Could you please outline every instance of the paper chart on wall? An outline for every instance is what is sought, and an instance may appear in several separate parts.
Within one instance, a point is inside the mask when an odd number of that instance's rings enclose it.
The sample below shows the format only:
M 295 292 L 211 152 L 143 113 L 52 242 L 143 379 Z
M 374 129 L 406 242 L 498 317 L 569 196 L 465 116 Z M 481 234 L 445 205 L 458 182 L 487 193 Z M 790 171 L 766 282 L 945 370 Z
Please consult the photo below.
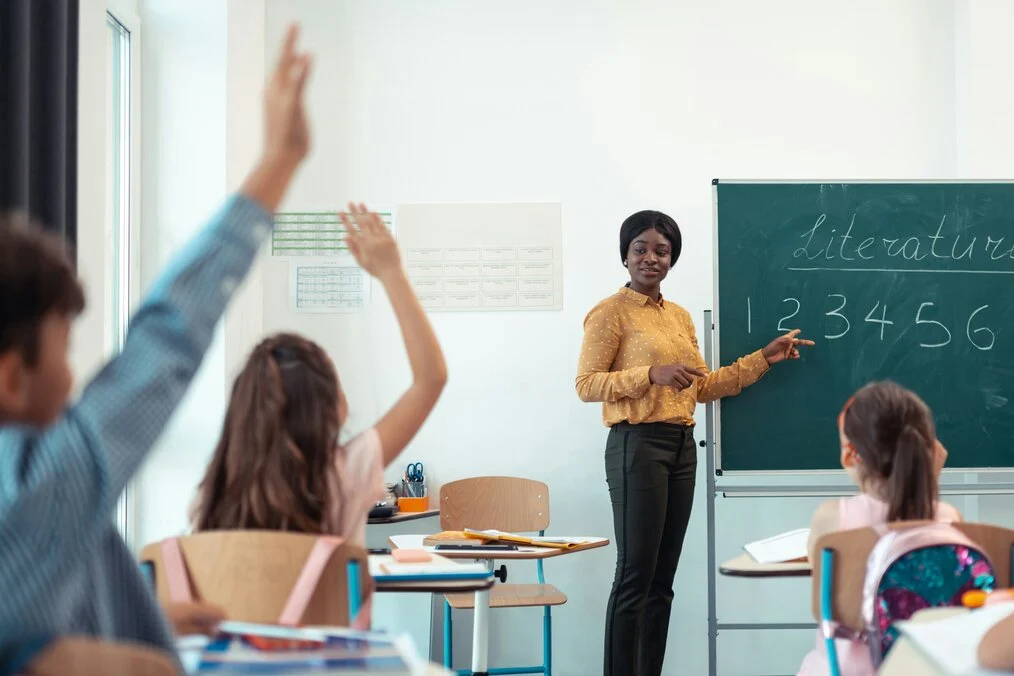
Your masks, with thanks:
M 340 265 L 312 262 L 289 261 L 289 294 L 290 308 L 296 312 L 307 313 L 337 313 L 361 311 L 369 308 L 371 296 L 371 281 L 369 275 L 356 265 Z
M 398 206 L 399 241 L 405 256 L 408 275 L 423 306 L 432 311 L 517 311 L 562 309 L 562 258 L 561 207 L 559 203 L 503 204 L 403 205 Z
M 276 213 L 271 245 L 271 259 L 280 262 L 288 261 L 289 271 L 288 288 L 289 306 L 293 311 L 301 313 L 342 313 L 363 311 L 370 307 L 372 285 L 370 276 L 356 264 L 345 243 L 345 230 L 336 210 L 307 210 Z M 394 230 L 393 210 L 387 209 L 378 212 L 389 229 Z
M 312 257 L 317 258 L 340 259 L 343 264 L 355 265 L 345 243 L 345 229 L 338 215 L 338 210 L 308 210 L 306 211 L 280 212 L 275 215 L 271 246 L 271 259 L 303 259 Z M 378 212 L 388 228 L 394 231 L 393 209 L 386 209 Z

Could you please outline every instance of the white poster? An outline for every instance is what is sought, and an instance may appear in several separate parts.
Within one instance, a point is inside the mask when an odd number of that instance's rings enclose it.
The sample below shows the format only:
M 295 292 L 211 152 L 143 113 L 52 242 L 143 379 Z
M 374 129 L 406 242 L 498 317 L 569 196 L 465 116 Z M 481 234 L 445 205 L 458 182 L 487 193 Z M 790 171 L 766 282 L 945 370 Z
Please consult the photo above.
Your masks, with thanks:
M 307 262 L 289 261 L 289 297 L 291 310 L 303 313 L 337 313 L 361 311 L 370 307 L 371 285 L 369 275 L 356 265 L 332 265 Z
M 562 309 L 562 259 L 561 206 L 557 203 L 522 204 L 401 205 L 398 209 L 398 238 L 404 253 L 408 275 L 423 306 L 432 311 L 513 311 Z

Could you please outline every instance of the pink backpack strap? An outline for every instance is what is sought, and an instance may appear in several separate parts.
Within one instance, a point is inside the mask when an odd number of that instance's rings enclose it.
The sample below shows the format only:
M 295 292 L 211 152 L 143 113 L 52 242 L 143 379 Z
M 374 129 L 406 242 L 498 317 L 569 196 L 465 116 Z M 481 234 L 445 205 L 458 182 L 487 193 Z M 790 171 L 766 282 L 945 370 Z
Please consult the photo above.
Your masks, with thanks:
M 298 626 L 309 602 L 334 551 L 344 542 L 343 538 L 326 536 L 318 537 L 307 559 L 282 612 L 279 623 L 285 626 Z
M 175 604 L 184 603 L 190 603 L 194 601 L 187 567 L 177 537 L 172 537 L 162 541 L 160 547 L 162 555 L 163 572 L 166 578 L 169 592 L 170 601 Z

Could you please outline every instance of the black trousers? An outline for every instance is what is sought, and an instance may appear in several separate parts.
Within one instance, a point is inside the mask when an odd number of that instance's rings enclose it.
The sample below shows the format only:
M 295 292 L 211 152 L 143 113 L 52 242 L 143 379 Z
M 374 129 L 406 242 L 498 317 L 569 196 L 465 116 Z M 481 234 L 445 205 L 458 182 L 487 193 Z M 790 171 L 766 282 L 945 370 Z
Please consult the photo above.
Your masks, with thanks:
M 607 608 L 604 659 L 604 676 L 658 676 L 662 672 L 673 594 L 673 582 L 692 508 L 697 459 L 692 427 L 662 423 L 632 424 L 622 423 L 610 428 L 605 451 L 606 476 L 613 509 L 617 560 L 613 584 Z

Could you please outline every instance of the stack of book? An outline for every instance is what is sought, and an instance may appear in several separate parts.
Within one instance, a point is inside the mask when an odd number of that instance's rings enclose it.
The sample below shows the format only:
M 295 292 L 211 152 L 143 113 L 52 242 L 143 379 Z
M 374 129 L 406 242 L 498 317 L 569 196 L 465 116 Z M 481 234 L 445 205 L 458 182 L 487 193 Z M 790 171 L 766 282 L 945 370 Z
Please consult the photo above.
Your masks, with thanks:
M 426 663 L 418 657 L 410 638 L 403 636 L 397 637 L 377 632 L 362 632 L 344 628 L 316 627 L 295 628 L 234 622 L 223 622 L 214 638 L 196 644 L 192 638 L 180 642 L 179 648 L 181 659 L 189 674 L 274 674 L 320 676 L 327 674 L 342 675 L 361 674 L 375 676 L 423 676 L 426 672 Z

